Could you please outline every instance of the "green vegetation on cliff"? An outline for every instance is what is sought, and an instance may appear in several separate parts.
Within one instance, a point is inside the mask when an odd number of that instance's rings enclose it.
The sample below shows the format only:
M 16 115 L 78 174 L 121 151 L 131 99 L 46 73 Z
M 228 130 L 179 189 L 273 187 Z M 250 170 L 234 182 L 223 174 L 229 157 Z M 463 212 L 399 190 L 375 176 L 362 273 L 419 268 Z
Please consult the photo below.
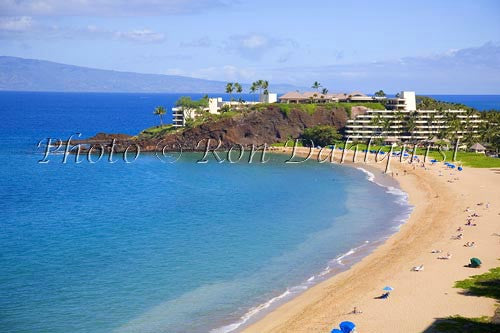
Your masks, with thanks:
M 341 109 L 345 110 L 348 116 L 351 117 L 351 111 L 352 107 L 358 106 L 362 106 L 370 109 L 379 110 L 383 110 L 385 109 L 384 105 L 378 102 L 362 102 L 358 103 L 340 102 L 335 103 L 305 104 L 278 104 L 281 112 L 288 116 L 291 110 L 298 110 L 306 112 L 310 114 L 314 113 L 317 108 L 323 108 L 328 110 Z
M 472 110 L 476 110 L 472 107 L 470 107 L 463 104 L 457 103 L 440 101 L 430 97 L 424 96 L 416 96 L 417 109 L 426 110 L 442 110 L 455 109 Z
M 168 125 L 156 126 L 151 127 L 140 132 L 138 136 L 139 139 L 148 139 L 158 137 L 160 137 L 166 134 L 173 133 L 176 131 L 180 131 L 180 129 L 176 129 L 173 125 L 169 124 Z
M 342 137 L 337 131 L 335 127 L 327 125 L 320 125 L 304 129 L 303 133 L 301 137 L 304 141 L 304 145 L 310 145 L 311 141 L 315 146 L 318 145 L 323 147 L 334 144 Z

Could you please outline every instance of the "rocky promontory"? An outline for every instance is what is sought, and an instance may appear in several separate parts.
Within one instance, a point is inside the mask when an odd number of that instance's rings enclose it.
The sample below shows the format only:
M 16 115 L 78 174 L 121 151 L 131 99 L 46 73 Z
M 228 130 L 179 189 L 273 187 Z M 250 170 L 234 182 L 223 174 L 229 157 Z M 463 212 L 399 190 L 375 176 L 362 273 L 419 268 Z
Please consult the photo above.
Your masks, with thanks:
M 313 109 L 305 109 L 298 106 L 289 105 L 285 108 L 278 106 L 269 106 L 263 109 L 246 110 L 229 117 L 223 117 L 206 121 L 198 125 L 164 133 L 160 132 L 156 135 L 146 137 L 142 135 L 132 136 L 121 134 L 109 134 L 101 133 L 91 138 L 77 142 L 90 145 L 99 145 L 109 148 L 114 140 L 115 151 L 120 151 L 131 145 L 138 146 L 141 151 L 156 151 L 160 145 L 164 150 L 178 150 L 180 146 L 184 150 L 203 150 L 205 146 L 199 145 L 200 141 L 211 139 L 218 143 L 219 139 L 221 143 L 220 148 L 229 148 L 239 144 L 245 147 L 253 145 L 258 146 L 265 144 L 269 145 L 300 137 L 305 128 L 321 125 L 335 126 L 340 132 L 344 127 L 348 118 L 347 112 L 341 108 L 331 108 L 319 106 Z

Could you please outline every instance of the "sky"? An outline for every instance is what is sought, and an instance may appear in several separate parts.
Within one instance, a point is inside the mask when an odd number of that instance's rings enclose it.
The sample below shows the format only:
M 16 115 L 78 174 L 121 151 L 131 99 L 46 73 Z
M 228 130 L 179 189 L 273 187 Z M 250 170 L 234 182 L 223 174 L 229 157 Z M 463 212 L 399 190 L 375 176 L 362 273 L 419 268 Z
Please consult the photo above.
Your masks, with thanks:
M 191 0 L 95 0 L 0 0 L 0 55 L 46 60 L 88 67 L 145 73 L 180 75 L 214 80 L 248 82 L 260 79 L 306 87 L 317 81 L 332 92 L 359 90 L 370 93 L 380 89 L 390 93 L 405 90 L 414 90 L 418 93 L 500 94 L 500 1 L 447 1 L 344 1 L 322 0 L 295 1 Z

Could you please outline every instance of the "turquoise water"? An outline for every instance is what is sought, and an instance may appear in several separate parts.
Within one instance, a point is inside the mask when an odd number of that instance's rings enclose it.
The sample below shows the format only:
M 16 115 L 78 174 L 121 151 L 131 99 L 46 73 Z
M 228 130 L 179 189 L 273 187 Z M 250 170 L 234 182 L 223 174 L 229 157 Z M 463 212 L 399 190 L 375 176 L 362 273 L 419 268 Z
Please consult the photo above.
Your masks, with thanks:
M 0 332 L 189 332 L 228 331 L 329 276 L 346 268 L 354 258 L 372 249 L 377 242 L 396 230 L 409 211 L 404 198 L 396 189 L 382 187 L 368 180 L 365 173 L 355 168 L 310 162 L 299 165 L 284 164 L 284 156 L 272 155 L 269 163 L 240 164 L 217 163 L 197 164 L 197 154 L 186 154 L 175 164 L 162 163 L 153 155 L 143 155 L 133 163 L 62 164 L 58 155 L 49 164 L 37 164 L 40 154 L 35 148 L 36 142 L 48 136 L 63 137 L 78 131 L 90 136 L 100 131 L 133 133 L 156 122 L 150 112 L 155 105 L 172 103 L 177 95 L 103 94 L 56 94 L 2 93 L 0 101 L 0 190 Z

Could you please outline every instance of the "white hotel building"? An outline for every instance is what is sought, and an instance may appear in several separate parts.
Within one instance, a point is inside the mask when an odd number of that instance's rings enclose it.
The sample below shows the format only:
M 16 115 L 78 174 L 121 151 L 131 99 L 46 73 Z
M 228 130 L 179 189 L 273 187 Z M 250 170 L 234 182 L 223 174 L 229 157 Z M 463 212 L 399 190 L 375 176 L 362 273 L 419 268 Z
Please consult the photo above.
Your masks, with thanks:
M 226 105 L 237 107 L 243 105 L 250 105 L 262 103 L 273 103 L 277 102 L 277 93 L 269 93 L 267 94 L 261 94 L 259 97 L 259 102 L 252 102 L 244 101 L 246 102 L 232 101 L 223 101 L 221 97 L 213 98 L 209 98 L 208 107 L 204 109 L 204 111 L 213 114 L 219 114 L 222 107 Z M 187 109 L 179 107 L 173 107 L 172 110 L 173 118 L 172 123 L 174 127 L 184 127 L 187 119 L 192 119 L 196 118 L 198 114 L 197 114 L 195 109 Z
M 354 141 L 380 137 L 387 141 L 427 140 L 437 136 L 444 129 L 449 128 L 447 118 L 455 114 L 457 119 L 467 128 L 457 131 L 457 137 L 462 138 L 469 130 L 476 134 L 481 121 L 476 113 L 470 113 L 466 110 L 417 110 L 416 103 L 415 92 L 403 91 L 395 98 L 390 98 L 386 100 L 386 110 L 372 110 L 368 109 L 347 122 L 345 134 Z M 407 122 L 410 116 L 414 122 L 413 130 L 408 131 Z

